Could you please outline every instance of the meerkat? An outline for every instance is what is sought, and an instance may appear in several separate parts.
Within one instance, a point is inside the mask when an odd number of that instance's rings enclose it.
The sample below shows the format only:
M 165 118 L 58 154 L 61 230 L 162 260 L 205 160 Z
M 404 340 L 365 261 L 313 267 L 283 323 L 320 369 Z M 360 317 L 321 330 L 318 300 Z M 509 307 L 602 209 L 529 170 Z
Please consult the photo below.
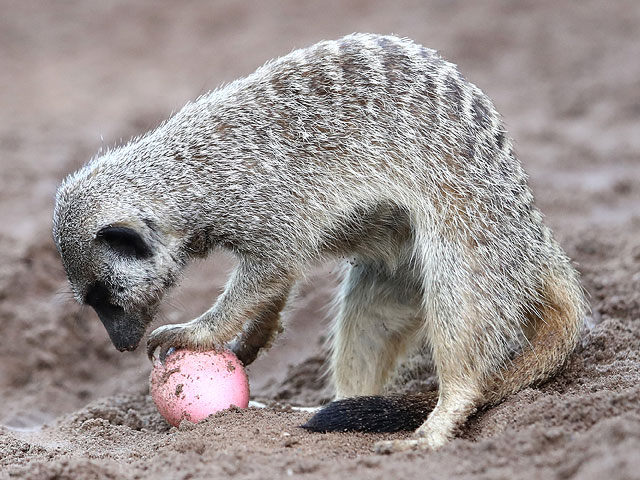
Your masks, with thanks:
M 355 33 L 335 41 L 323 41 L 265 64 L 252 74 L 196 99 L 154 130 L 119 147 L 104 152 L 64 180 L 57 193 L 52 232 L 77 301 L 94 308 L 118 350 L 135 350 L 167 291 L 177 283 L 187 262 L 221 248 L 232 252 L 239 261 L 222 294 L 208 311 L 188 323 L 162 326 L 151 333 L 146 346 L 150 359 L 159 347 L 161 359 L 170 348 L 214 349 L 228 344 L 247 366 L 280 330 L 280 314 L 295 283 L 313 264 L 335 256 L 346 260 L 331 337 L 330 369 L 337 400 L 355 398 L 330 405 L 306 426 L 317 431 L 343 428 L 335 414 L 343 415 L 348 429 L 350 406 L 374 414 L 384 386 L 402 359 L 414 349 L 427 347 L 439 382 L 437 402 L 425 409 L 425 396 L 391 398 L 386 407 L 412 413 L 413 438 L 379 443 L 379 450 L 434 449 L 444 445 L 477 407 L 495 403 L 526 386 L 544 380 L 559 369 L 576 344 L 587 307 L 577 273 L 542 218 L 503 124 L 490 99 L 436 52 L 402 37 Z M 366 428 L 367 417 L 359 414 L 358 428 Z

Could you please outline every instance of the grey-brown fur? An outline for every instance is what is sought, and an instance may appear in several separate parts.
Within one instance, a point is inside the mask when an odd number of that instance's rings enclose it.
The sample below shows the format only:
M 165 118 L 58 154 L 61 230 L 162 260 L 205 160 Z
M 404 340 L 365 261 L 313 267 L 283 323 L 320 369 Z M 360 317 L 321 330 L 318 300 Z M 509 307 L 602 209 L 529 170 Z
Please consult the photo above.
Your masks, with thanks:
M 148 353 L 173 346 L 209 349 L 230 342 L 242 360 L 249 364 L 279 329 L 279 315 L 295 282 L 313 264 L 333 256 L 348 258 L 333 329 L 331 366 L 338 398 L 379 393 L 403 355 L 413 348 L 429 345 L 440 382 L 439 402 L 412 440 L 380 444 L 383 451 L 417 447 L 434 449 L 446 442 L 474 409 L 547 377 L 561 365 L 575 344 L 586 306 L 576 273 L 543 221 L 498 114 L 486 96 L 432 50 L 398 37 L 356 34 L 334 41 L 322 42 L 270 62 L 251 75 L 197 99 L 152 132 L 99 156 L 65 180 L 58 192 L 54 218 L 54 237 L 77 299 L 85 303 L 88 294 L 119 349 L 134 349 L 167 290 L 175 284 L 187 262 L 220 247 L 234 252 L 240 263 L 213 308 L 187 324 L 162 326 L 149 336 Z M 138 241 L 153 253 L 146 258 L 126 243 Z M 129 234 L 121 239 L 112 227 L 119 227 Z

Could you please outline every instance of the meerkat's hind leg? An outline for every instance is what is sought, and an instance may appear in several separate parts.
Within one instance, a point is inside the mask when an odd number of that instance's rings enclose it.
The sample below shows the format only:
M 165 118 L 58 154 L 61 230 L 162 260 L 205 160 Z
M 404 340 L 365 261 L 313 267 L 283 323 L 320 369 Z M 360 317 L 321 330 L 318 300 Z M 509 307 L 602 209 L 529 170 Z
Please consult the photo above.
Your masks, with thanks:
M 411 257 L 399 261 L 395 268 L 390 268 L 378 261 L 364 261 L 360 259 L 348 270 L 339 295 L 340 307 L 336 320 L 333 339 L 332 366 L 337 400 L 326 406 L 302 427 L 313 432 L 341 431 L 388 432 L 414 430 L 424 422 L 436 403 L 434 392 L 428 392 L 411 395 L 379 395 L 401 357 L 413 348 L 424 345 L 425 337 L 422 332 L 424 325 L 423 296 L 420 279 L 416 274 Z
M 387 453 L 418 448 L 432 450 L 441 447 L 453 437 L 456 431 L 476 409 L 482 403 L 483 395 L 483 381 L 481 372 L 476 373 L 466 368 L 469 364 L 465 359 L 468 355 L 468 344 L 464 342 L 459 342 L 450 337 L 449 341 L 435 340 L 434 350 L 433 354 L 439 381 L 438 401 L 424 422 L 417 429 L 414 433 L 414 438 L 406 440 L 383 441 L 376 444 L 376 451 L 380 453 Z
M 414 438 L 403 440 L 380 441 L 375 444 L 375 450 L 379 453 L 389 453 L 414 449 L 433 450 L 440 448 L 452 438 L 457 430 L 477 408 L 482 403 L 482 388 L 479 383 L 470 378 L 466 381 L 449 374 L 441 376 L 437 403 L 425 421 L 414 432 Z
M 423 322 L 424 333 L 431 347 L 431 353 L 438 379 L 439 387 L 437 404 L 423 424 L 415 431 L 413 439 L 381 442 L 375 446 L 380 453 L 416 448 L 425 449 L 437 449 L 453 437 L 457 429 L 482 402 L 486 375 L 492 368 L 503 347 L 487 332 L 486 318 L 491 315 L 480 315 L 478 306 L 474 302 L 474 287 L 467 279 L 466 269 L 454 252 L 434 240 L 429 244 L 432 251 L 430 257 L 424 256 L 423 277 L 426 304 Z M 438 264 L 428 263 L 428 258 L 432 258 L 434 248 L 439 259 Z
M 404 353 L 422 324 L 418 314 L 420 294 L 408 265 L 402 265 L 392 271 L 382 263 L 364 259 L 357 259 L 356 264 L 350 267 L 339 293 L 339 311 L 334 324 L 332 344 L 331 369 L 338 399 L 354 396 L 379 394 L 395 368 L 398 357 Z

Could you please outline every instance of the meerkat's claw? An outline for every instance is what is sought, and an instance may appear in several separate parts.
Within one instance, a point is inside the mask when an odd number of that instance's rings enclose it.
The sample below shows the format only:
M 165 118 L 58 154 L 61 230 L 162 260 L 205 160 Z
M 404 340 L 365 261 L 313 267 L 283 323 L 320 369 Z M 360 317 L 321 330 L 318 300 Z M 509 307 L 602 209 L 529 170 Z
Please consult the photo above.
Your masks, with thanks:
M 192 342 L 189 341 L 189 326 L 185 324 L 178 325 L 168 325 L 160 327 L 151 333 L 147 341 L 147 355 L 150 361 L 154 362 L 154 353 L 159 349 L 158 359 L 164 364 L 166 358 L 173 350 L 192 346 Z
M 225 350 L 224 343 L 218 342 L 214 340 L 215 336 L 201 321 L 193 321 L 187 323 L 161 326 L 151 333 L 147 341 L 147 355 L 150 361 L 154 361 L 155 354 L 159 349 L 158 358 L 163 364 L 166 359 L 174 350 L 185 349 L 200 351 L 212 350 L 219 351 Z
M 162 364 L 164 364 L 167 357 L 173 353 L 176 349 L 175 347 L 166 345 L 162 345 L 164 346 L 160 347 L 159 359 Z

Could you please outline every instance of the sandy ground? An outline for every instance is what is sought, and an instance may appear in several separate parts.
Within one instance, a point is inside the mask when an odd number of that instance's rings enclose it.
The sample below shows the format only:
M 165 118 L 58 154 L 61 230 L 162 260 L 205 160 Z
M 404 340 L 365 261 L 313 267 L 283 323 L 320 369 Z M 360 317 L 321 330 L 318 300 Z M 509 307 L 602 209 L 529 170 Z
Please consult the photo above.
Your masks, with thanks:
M 640 82 L 640 3 L 633 1 L 531 2 L 397 1 L 253 2 L 128 2 L 119 0 L 46 2 L 5 0 L 0 17 L 0 421 L 0 478 L 278 478 L 297 475 L 306 478 L 533 478 L 640 479 Z M 291 404 L 310 405 L 328 401 L 332 393 L 323 376 L 322 340 L 329 320 L 326 305 L 335 281 L 335 265 L 325 265 L 310 276 L 290 308 L 287 330 L 277 345 L 250 368 L 253 397 L 280 403 L 278 408 L 224 412 L 200 424 L 169 428 L 149 400 L 147 382 L 150 366 L 142 352 L 122 354 L 115 350 L 94 313 L 73 303 L 50 233 L 54 192 L 62 177 L 80 166 L 99 149 L 148 130 L 194 96 L 251 71 L 268 59 L 324 38 L 333 38 L 355 31 L 403 34 L 439 51 L 491 97 L 505 118 L 540 205 L 564 247 L 579 267 L 593 307 L 581 342 L 564 372 L 543 386 L 525 389 L 497 406 L 477 413 L 454 441 L 437 452 L 373 455 L 372 443 L 389 435 L 338 434 L 312 435 L 297 428 L 308 416 L 286 408 Z M 193 267 L 156 324 L 192 319 L 213 302 L 233 263 L 219 256 Z M 433 378 L 419 377 L 397 387 L 404 390 L 434 388 Z

